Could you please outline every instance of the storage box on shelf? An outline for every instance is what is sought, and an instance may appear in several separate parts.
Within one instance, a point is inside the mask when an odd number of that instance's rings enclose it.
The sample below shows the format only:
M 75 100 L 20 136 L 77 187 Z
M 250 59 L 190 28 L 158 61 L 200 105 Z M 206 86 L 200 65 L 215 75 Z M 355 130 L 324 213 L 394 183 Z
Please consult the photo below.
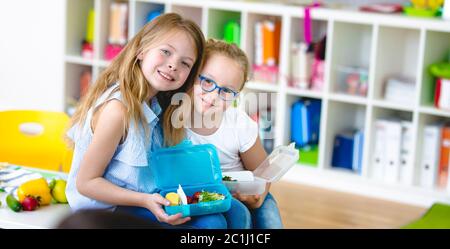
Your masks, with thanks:
M 247 52 L 251 63 L 255 63 L 255 23 L 260 20 L 275 19 L 281 22 L 278 64 L 279 73 L 274 84 L 253 81 L 246 85 L 245 92 L 271 92 L 276 96 L 271 105 L 274 137 L 274 146 L 290 144 L 290 110 L 293 103 L 301 98 L 321 99 L 320 136 L 317 147 L 317 167 L 295 167 L 283 178 L 290 181 L 305 183 L 387 199 L 421 205 L 428 205 L 436 201 L 450 202 L 450 191 L 423 187 L 419 184 L 422 141 L 425 126 L 437 120 L 450 121 L 450 112 L 433 106 L 436 79 L 429 74 L 428 68 L 431 64 L 445 60 L 450 49 L 450 26 L 447 20 L 412 18 L 401 15 L 385 15 L 353 11 L 318 8 L 311 9 L 313 42 L 318 42 L 326 34 L 325 60 L 322 65 L 323 81 L 321 91 L 314 91 L 309 88 L 301 89 L 295 87 L 290 79 L 292 75 L 292 44 L 304 41 L 304 7 L 260 2 L 212 0 L 193 1 L 171 0 L 129 0 L 129 38 L 139 30 L 156 11 L 179 13 L 195 21 L 200 26 L 207 37 L 224 39 L 226 22 L 232 21 L 240 25 L 239 45 Z M 91 69 L 93 82 L 109 63 L 104 58 L 104 49 L 109 26 L 108 7 L 112 0 L 67 0 L 67 9 L 65 62 L 65 99 L 76 99 L 79 95 L 79 73 L 85 68 Z M 407 114 L 406 120 L 411 121 L 414 170 L 412 183 L 402 185 L 400 181 L 389 183 L 372 178 L 371 163 L 375 142 L 375 123 L 378 118 L 391 116 L 400 113 Z M 364 133 L 361 175 L 338 170 L 331 166 L 335 135 L 349 128 L 360 128 Z M 409 104 L 392 101 L 395 90 L 386 101 L 385 90 L 387 79 L 397 75 L 406 76 L 413 84 L 413 95 Z M 81 58 L 81 43 L 86 35 L 87 20 L 90 9 L 95 9 L 94 59 Z M 359 83 L 366 79 L 366 89 L 355 88 L 364 94 L 352 95 L 342 91 L 338 82 L 341 67 L 364 68 L 368 78 L 362 73 L 346 74 L 347 84 Z M 395 81 L 394 86 L 409 86 Z

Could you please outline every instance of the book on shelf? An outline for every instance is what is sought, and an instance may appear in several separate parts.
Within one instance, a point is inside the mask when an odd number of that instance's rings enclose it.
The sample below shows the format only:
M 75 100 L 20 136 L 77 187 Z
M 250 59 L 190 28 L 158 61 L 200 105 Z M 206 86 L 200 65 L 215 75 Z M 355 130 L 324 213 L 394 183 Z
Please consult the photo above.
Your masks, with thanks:
M 446 188 L 448 183 L 448 173 L 450 161 L 450 125 L 447 125 L 442 128 L 441 138 L 440 151 L 440 157 L 438 171 L 438 187 L 442 189 Z
M 435 103 L 434 101 L 435 107 L 446 110 L 450 111 L 450 79 L 438 78 L 436 79 L 435 96 Z
M 385 139 L 385 148 L 386 146 L 385 156 L 386 158 L 384 168 L 384 180 L 389 183 L 397 183 L 399 179 L 400 169 L 400 159 L 401 149 L 402 133 L 402 129 L 401 122 L 397 120 L 385 120 L 386 132 Z
M 375 121 L 374 142 L 374 147 L 371 162 L 372 178 L 390 183 L 400 183 L 406 185 L 412 185 L 414 182 L 414 155 L 412 154 L 413 148 L 413 135 L 414 133 L 412 123 L 411 121 L 402 120 L 394 118 L 390 118 L 386 119 L 378 119 Z
M 442 125 L 440 124 L 431 124 L 425 126 L 423 132 L 423 142 L 421 150 L 420 174 L 419 181 L 420 186 L 428 188 L 432 188 L 436 186 L 437 180 L 438 169 L 440 156 L 440 152 Z
M 104 58 L 109 61 L 115 58 L 121 51 L 127 42 L 128 24 L 128 3 L 122 2 L 112 2 L 110 6 L 110 19 L 109 28 L 108 43 L 105 48 L 104 52 L 105 54 Z
M 355 172 L 361 174 L 362 165 L 363 147 L 364 139 L 364 135 L 363 131 L 359 130 L 349 131 L 340 133 L 335 136 L 333 147 L 332 156 L 331 166 L 337 168 L 342 168 L 350 170 Z
M 386 156 L 385 158 L 386 150 L 385 144 L 386 138 L 386 129 L 385 120 L 377 119 L 374 125 L 375 130 L 374 133 L 374 147 L 371 162 L 372 160 L 371 167 L 371 174 L 373 178 L 382 181 L 384 178 L 384 171 Z
M 413 126 L 411 121 L 401 121 L 401 127 L 402 131 L 401 140 L 400 163 L 400 168 L 399 179 L 400 183 L 407 185 L 413 185 L 414 181 L 414 164 L 413 143 L 413 139 L 414 135 Z
M 253 75 L 254 80 L 258 81 L 262 81 L 272 83 L 276 83 L 278 75 L 278 63 L 279 57 L 280 41 L 281 21 L 277 20 L 263 20 L 255 23 L 254 30 L 254 52 Z
M 109 30 L 108 43 L 110 44 L 125 45 L 127 41 L 128 23 L 128 3 L 122 2 L 112 2 L 110 6 L 110 19 Z

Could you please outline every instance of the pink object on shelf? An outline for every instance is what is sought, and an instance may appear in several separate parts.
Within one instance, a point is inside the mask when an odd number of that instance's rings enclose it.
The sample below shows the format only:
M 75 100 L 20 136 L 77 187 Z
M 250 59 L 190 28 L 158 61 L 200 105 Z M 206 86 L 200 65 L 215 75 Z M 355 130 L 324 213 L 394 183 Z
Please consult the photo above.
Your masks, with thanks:
M 321 91 L 323 87 L 324 81 L 325 62 L 324 60 L 320 60 L 316 58 L 314 58 L 313 67 L 312 65 L 311 85 L 311 90 L 314 90 Z
M 278 70 L 279 72 L 278 66 L 256 65 L 255 63 L 253 66 L 253 80 L 257 81 L 261 81 L 273 84 L 276 84 L 278 79 Z
M 120 45 L 110 44 L 108 44 L 105 49 L 105 59 L 108 60 L 112 60 L 120 53 L 124 46 Z
M 320 7 L 321 5 L 322 4 L 314 0 L 314 3 L 304 8 L 304 39 L 307 44 L 310 44 L 312 41 L 312 27 L 311 16 L 310 14 L 311 8 Z

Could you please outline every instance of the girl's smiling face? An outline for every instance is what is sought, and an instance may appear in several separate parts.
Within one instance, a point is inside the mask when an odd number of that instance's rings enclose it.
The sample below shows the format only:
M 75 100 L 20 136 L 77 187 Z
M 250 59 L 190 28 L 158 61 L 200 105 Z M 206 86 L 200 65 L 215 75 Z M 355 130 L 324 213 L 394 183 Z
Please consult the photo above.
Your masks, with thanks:
M 239 92 L 244 81 L 244 77 L 242 69 L 239 64 L 232 59 L 223 55 L 217 53 L 210 56 L 205 63 L 200 74 L 216 83 L 218 87 L 225 87 L 235 92 Z M 196 112 L 203 114 L 208 111 L 208 112 L 225 111 L 230 106 L 233 101 L 226 101 L 219 97 L 219 90 L 218 88 L 210 92 L 204 91 L 201 86 L 199 77 L 197 77 L 194 86 L 194 108 Z
M 180 31 L 174 31 L 168 34 L 155 46 L 144 52 L 138 55 L 138 59 L 141 60 L 141 69 L 144 76 L 151 86 L 151 87 L 157 91 L 168 91 L 180 88 L 185 82 L 197 58 L 195 53 L 196 49 L 195 45 L 191 38 L 184 32 Z

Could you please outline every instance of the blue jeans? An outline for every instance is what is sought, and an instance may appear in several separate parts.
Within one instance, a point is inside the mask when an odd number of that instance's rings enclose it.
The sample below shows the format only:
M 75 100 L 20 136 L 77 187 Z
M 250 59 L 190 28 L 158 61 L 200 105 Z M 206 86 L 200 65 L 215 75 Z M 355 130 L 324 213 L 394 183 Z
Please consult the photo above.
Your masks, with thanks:
M 249 210 L 243 203 L 238 200 L 234 198 L 232 198 L 231 205 L 230 209 L 227 212 L 223 213 L 224 216 L 227 222 L 228 228 L 231 229 L 250 229 L 252 225 L 251 216 Z
M 251 216 L 254 229 L 282 229 L 283 227 L 282 221 L 276 201 L 272 195 L 269 192 L 260 208 L 254 209 L 250 209 Z
M 278 207 L 276 202 L 273 196 L 269 192 L 260 208 L 254 209 L 248 209 L 243 203 L 238 200 L 233 198 L 230 210 L 224 213 L 225 218 L 230 229 L 248 229 L 252 228 L 259 229 L 279 229 L 283 228 L 282 222 Z
M 146 219 L 150 219 L 151 221 L 160 223 L 164 227 L 168 228 L 203 229 L 227 229 L 227 223 L 223 215 L 219 213 L 220 214 L 212 214 L 208 215 L 196 216 L 191 217 L 191 220 L 183 224 L 174 226 L 163 222 L 159 222 L 152 212 L 145 208 L 139 207 L 118 206 L 114 212 L 123 212 L 134 215 L 141 218 Z

